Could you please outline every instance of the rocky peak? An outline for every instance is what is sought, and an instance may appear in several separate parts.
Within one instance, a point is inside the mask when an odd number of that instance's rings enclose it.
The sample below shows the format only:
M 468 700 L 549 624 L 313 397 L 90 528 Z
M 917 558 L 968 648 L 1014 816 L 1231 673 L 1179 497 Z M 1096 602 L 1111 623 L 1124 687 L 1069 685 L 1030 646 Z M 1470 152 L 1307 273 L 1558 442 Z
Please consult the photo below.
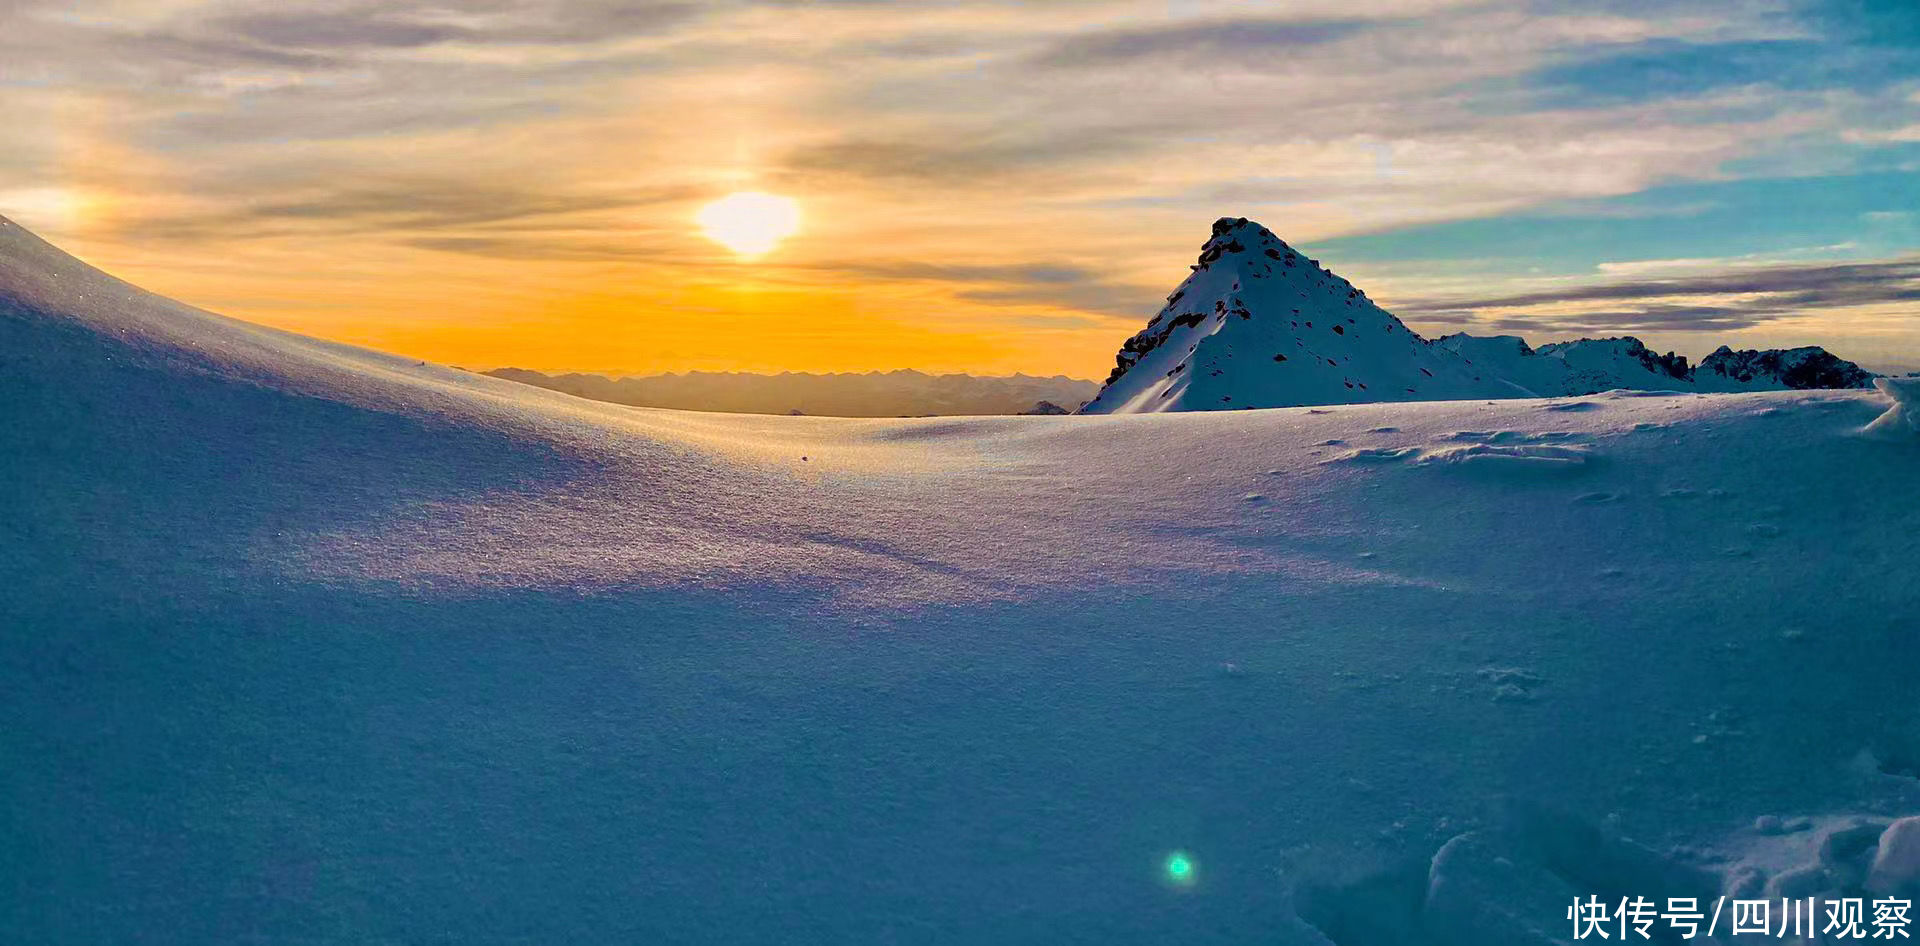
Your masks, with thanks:
M 1873 375 L 1852 362 L 1840 359 L 1817 345 L 1786 350 L 1751 350 L 1735 351 L 1724 344 L 1700 362 L 1696 375 L 1738 384 L 1772 384 L 1791 389 L 1836 388 L 1865 388 L 1872 385 Z

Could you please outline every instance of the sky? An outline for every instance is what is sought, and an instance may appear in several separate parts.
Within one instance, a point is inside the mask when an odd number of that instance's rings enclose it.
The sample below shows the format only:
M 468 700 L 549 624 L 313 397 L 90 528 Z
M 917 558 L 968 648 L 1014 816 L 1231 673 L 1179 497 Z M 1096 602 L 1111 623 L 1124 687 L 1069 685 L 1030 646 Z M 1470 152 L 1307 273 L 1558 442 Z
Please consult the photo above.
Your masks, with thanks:
M 110 272 L 163 294 L 239 318 L 460 366 L 613 372 L 918 370 L 1104 377 L 1122 340 L 1142 326 L 1180 280 L 1216 216 L 1251 216 L 1355 283 L 1422 333 L 1523 334 L 1534 342 L 1626 333 L 1697 358 L 1713 348 L 1819 344 L 1878 370 L 1920 368 L 1920 7 L 1909 0 L 1375 0 L 1252 2 L 656 0 L 0 0 L 0 212 Z M 800 210 L 799 230 L 764 254 L 747 258 L 701 235 L 700 209 L 741 190 L 791 197 Z

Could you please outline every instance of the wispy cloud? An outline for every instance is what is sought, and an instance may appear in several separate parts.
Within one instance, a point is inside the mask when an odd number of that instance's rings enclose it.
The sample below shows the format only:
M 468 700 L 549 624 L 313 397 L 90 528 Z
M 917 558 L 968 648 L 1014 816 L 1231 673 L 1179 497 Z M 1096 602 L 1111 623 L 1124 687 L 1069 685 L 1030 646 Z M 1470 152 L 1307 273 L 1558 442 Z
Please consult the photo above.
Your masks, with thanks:
M 1143 318 L 1152 312 L 1159 292 L 1148 286 L 1111 281 L 1110 275 L 1069 263 L 1027 263 L 1003 265 L 947 265 L 916 262 L 856 263 L 831 267 L 838 274 L 871 280 L 923 282 L 955 286 L 957 298 L 1012 307 L 1047 307 L 1129 319 Z
M 1920 257 L 1870 262 L 1758 267 L 1689 276 L 1570 286 L 1516 294 L 1414 301 L 1398 305 L 1397 310 L 1414 318 L 1451 324 L 1483 324 L 1503 330 L 1544 329 L 1561 332 L 1599 332 L 1647 329 L 1688 333 L 1748 328 L 1770 321 L 1870 306 L 1920 303 Z
M 1250 58 L 1237 64 L 1256 69 L 1265 57 L 1283 56 L 1304 47 L 1320 45 L 1351 37 L 1372 25 L 1366 20 L 1338 19 L 1316 20 L 1292 18 L 1247 18 L 1154 27 L 1140 27 L 1081 32 L 1056 41 L 1032 60 L 1045 67 L 1131 67 L 1178 68 L 1195 65 L 1206 66 Z

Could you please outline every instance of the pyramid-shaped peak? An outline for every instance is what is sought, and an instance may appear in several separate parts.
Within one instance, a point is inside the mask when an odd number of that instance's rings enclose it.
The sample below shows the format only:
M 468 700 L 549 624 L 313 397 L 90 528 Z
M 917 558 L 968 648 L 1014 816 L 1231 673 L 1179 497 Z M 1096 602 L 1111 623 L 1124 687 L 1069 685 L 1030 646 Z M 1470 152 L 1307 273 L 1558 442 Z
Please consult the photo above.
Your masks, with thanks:
M 1123 344 L 1105 388 L 1085 409 L 1088 413 L 1207 410 L 1478 395 L 1486 386 L 1455 353 L 1436 349 L 1348 282 L 1287 244 L 1266 227 L 1243 216 L 1216 219 L 1191 272 L 1145 329 Z
M 1268 228 L 1245 217 L 1221 217 L 1214 222 L 1209 238 L 1203 245 L 1203 250 L 1217 247 L 1224 252 L 1237 253 L 1251 250 L 1255 252 L 1268 248 L 1286 247 L 1285 243 Z
M 1239 239 L 1249 242 L 1261 242 L 1280 243 L 1279 238 L 1266 227 L 1246 217 L 1220 217 L 1213 223 L 1210 241 L 1224 239 Z
M 1301 266 L 1335 280 L 1347 288 L 1352 288 L 1350 283 L 1330 272 L 1321 269 L 1318 261 L 1307 257 L 1292 247 L 1262 224 L 1245 217 L 1221 217 L 1214 222 L 1210 236 L 1203 244 L 1198 258 L 1191 268 L 1196 271 L 1207 269 L 1224 260 L 1236 259 L 1269 268 L 1275 263 L 1290 267 Z

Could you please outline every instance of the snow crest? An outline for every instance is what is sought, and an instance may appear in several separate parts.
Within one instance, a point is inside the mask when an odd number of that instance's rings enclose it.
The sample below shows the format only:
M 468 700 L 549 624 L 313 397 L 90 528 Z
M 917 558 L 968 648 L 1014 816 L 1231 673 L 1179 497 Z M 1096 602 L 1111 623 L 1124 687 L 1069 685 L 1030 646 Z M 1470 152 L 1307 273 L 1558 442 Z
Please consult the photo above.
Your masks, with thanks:
M 1875 385 L 1880 392 L 1891 398 L 1893 402 L 1889 409 L 1865 428 L 1867 433 L 1889 439 L 1905 439 L 1920 436 L 1920 377 L 1909 377 L 1875 379 Z

